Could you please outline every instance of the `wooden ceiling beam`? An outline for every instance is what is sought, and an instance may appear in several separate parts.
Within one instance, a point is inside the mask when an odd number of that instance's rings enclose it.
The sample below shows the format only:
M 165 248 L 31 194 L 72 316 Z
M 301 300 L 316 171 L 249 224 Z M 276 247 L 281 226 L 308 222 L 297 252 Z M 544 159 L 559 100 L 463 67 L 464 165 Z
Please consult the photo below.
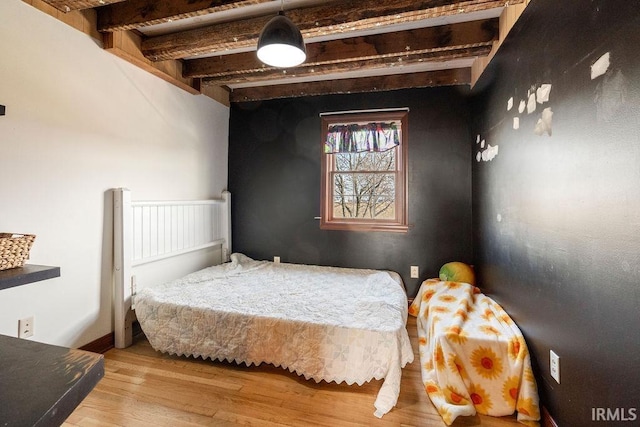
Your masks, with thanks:
M 472 65 L 471 70 L 472 75 L 471 80 L 471 86 L 474 86 L 492 59 L 523 12 L 531 0 L 525 0 L 522 3 L 505 7 L 502 12 L 499 18 L 499 38 L 494 44 L 492 51 L 487 56 L 477 58 Z
M 234 89 L 230 95 L 230 102 L 239 102 L 256 101 L 281 98 L 335 94 L 343 94 L 384 91 L 402 89 L 439 86 L 468 85 L 471 79 L 470 68 L 462 68 L 383 76 L 378 76 L 353 79 L 330 80 L 304 83 L 288 84 Z
M 426 62 L 443 62 L 463 58 L 470 58 L 487 55 L 492 49 L 491 42 L 467 47 L 438 49 L 411 53 L 400 56 L 381 56 L 344 62 L 321 64 L 311 67 L 302 67 L 286 69 L 272 69 L 237 75 L 239 74 L 202 78 L 203 84 L 228 85 L 258 82 L 265 82 L 279 80 L 284 77 L 293 78 L 316 77 L 356 70 L 360 71 L 377 70 L 384 68 L 401 67 L 420 64 Z
M 352 0 L 325 4 L 318 6 L 287 11 L 287 15 L 298 27 L 306 39 L 338 34 L 347 35 L 351 32 L 363 30 L 378 30 L 384 26 L 409 23 L 434 18 L 503 7 L 506 0 L 419 0 Z M 142 53 L 151 60 L 178 59 L 202 54 L 219 53 L 234 49 L 245 49 L 255 47 L 259 33 L 270 17 L 268 16 L 235 21 L 148 38 L 142 42 Z M 510 0 L 517 3 L 525 0 Z
M 498 39 L 498 18 L 483 20 L 382 34 L 350 38 L 311 44 L 307 44 L 307 60 L 297 69 L 314 68 L 323 64 L 362 60 L 383 56 L 404 57 L 439 49 L 471 46 L 479 43 L 488 44 Z M 189 60 L 184 61 L 184 77 L 204 77 L 241 76 L 247 74 L 268 74 L 273 73 L 281 75 L 281 69 L 267 67 L 257 59 L 256 55 L 254 51 L 243 53 Z
M 115 3 L 123 2 L 125 0 L 43 0 L 44 2 L 49 4 L 59 10 L 66 13 L 75 10 L 80 10 L 93 8 Z
M 173 0 L 169 1 L 147 0 L 131 0 L 124 2 L 101 8 L 98 12 L 98 30 L 102 32 L 126 30 L 170 22 L 217 12 L 268 2 L 273 0 Z M 62 0 L 49 0 L 53 1 L 64 1 Z

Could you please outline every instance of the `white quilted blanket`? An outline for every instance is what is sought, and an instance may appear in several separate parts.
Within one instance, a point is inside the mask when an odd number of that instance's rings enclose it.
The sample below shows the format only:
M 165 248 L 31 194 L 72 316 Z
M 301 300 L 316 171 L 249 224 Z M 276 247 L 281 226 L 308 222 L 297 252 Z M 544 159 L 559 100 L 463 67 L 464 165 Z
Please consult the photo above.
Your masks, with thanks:
M 381 417 L 395 406 L 399 394 L 402 368 L 413 360 L 413 354 L 406 328 L 407 302 L 405 290 L 387 272 L 255 261 L 241 254 L 233 254 L 229 263 L 207 268 L 178 280 L 161 285 L 142 289 L 136 296 L 136 315 L 153 348 L 167 353 L 253 364 L 268 363 L 287 369 L 308 379 L 362 384 L 373 379 L 384 379 L 375 403 L 375 415 Z

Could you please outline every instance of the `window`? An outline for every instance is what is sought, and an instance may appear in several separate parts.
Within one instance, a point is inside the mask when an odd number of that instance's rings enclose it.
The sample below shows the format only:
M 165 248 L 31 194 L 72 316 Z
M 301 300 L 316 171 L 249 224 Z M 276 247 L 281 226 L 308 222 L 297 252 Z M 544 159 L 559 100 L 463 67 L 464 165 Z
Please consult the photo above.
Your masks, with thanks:
M 407 232 L 407 111 L 394 111 L 359 114 L 346 114 L 326 116 L 322 117 L 323 152 L 322 156 L 321 229 Z

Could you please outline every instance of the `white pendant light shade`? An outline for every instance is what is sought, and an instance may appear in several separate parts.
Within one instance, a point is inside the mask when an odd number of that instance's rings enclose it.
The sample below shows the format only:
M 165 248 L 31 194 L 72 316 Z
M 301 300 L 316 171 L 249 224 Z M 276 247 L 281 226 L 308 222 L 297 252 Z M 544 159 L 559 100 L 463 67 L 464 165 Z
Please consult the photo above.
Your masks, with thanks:
M 258 58 L 264 63 L 271 66 L 282 68 L 297 66 L 305 61 L 306 57 L 306 51 L 303 38 L 299 30 L 291 20 L 286 17 L 281 10 L 278 15 L 270 20 L 262 30 L 258 41 L 257 52 Z

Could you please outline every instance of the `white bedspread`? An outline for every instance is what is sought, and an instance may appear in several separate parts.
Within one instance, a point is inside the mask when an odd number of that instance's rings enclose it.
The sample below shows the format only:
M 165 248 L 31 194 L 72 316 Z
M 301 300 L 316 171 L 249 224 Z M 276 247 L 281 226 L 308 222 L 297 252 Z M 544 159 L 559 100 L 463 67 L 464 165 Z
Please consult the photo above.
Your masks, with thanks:
M 253 364 L 268 363 L 287 369 L 308 379 L 362 384 L 373 379 L 385 379 L 375 402 L 375 415 L 381 417 L 395 406 L 399 394 L 402 368 L 413 360 L 413 354 L 406 328 L 407 300 L 405 290 L 387 272 L 255 261 L 241 254 L 232 254 L 232 262 L 202 270 L 175 281 L 141 290 L 136 297 L 136 315 L 153 348 L 167 353 Z

